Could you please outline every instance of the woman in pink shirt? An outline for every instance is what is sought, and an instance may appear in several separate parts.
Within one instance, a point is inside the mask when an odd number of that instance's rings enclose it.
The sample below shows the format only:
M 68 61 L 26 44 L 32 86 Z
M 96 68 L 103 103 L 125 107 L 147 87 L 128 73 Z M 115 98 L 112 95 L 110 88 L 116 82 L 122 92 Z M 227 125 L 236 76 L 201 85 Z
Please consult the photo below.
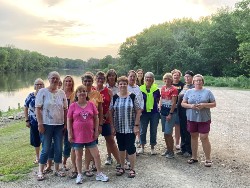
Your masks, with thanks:
M 99 122 L 97 109 L 94 103 L 88 101 L 87 90 L 86 86 L 80 85 L 76 90 L 76 102 L 72 103 L 69 108 L 67 116 L 67 122 L 68 136 L 69 142 L 71 142 L 76 154 L 76 164 L 78 173 L 76 181 L 77 184 L 81 184 L 83 180 L 82 171 L 82 161 L 83 149 L 84 147 L 88 148 L 90 152 L 94 159 L 96 166 L 97 170 L 96 179 L 98 181 L 104 181 L 102 182 L 108 181 L 108 177 L 100 171 L 101 166 L 101 162 L 98 148 L 96 142 L 96 140 L 99 134 L 98 131 Z

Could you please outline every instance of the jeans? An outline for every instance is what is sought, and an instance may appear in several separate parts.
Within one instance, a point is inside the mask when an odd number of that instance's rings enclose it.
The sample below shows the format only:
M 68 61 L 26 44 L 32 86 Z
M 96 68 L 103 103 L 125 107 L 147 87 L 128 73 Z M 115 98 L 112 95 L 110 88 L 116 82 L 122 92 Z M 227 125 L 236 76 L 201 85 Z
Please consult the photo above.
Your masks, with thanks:
M 187 130 L 187 124 L 186 109 L 182 107 L 180 107 L 179 110 L 180 127 L 181 141 L 181 150 L 183 153 L 187 152 L 191 154 L 192 154 L 191 145 L 191 136 L 189 132 Z
M 161 115 L 162 131 L 163 132 L 165 133 L 163 134 L 171 134 L 172 136 L 173 129 L 176 119 L 177 115 L 176 112 L 174 112 L 171 117 L 170 121 L 168 121 L 166 120 L 166 116 Z
M 41 133 L 42 148 L 40 156 L 40 164 L 46 164 L 48 159 L 49 153 L 51 152 L 51 148 L 52 138 L 54 142 L 54 162 L 57 163 L 61 163 L 62 161 L 62 145 L 63 133 L 63 129 L 64 125 L 55 125 L 57 126 L 51 125 L 46 125 L 44 124 L 45 131 L 42 135 Z
M 140 144 L 146 144 L 146 138 L 148 125 L 150 122 L 150 145 L 154 146 L 155 145 L 157 144 L 156 138 L 157 136 L 157 129 L 159 121 L 159 113 L 145 113 L 141 115 L 140 120 Z

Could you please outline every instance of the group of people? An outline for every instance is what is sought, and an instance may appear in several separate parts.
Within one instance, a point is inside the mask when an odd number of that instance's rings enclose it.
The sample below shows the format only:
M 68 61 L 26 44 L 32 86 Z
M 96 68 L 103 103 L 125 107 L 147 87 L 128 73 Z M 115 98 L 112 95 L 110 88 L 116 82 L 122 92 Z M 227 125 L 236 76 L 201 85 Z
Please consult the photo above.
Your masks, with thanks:
M 157 133 L 160 118 L 166 146 L 166 150 L 161 154 L 170 159 L 175 156 L 174 147 L 178 150 L 177 155 L 182 155 L 190 158 L 187 162 L 191 164 L 198 162 L 198 137 L 201 141 L 206 158 L 204 166 L 209 167 L 213 164 L 210 156 L 211 148 L 208 136 L 210 130 L 211 118 L 210 108 L 217 106 L 212 91 L 203 87 L 205 78 L 199 74 L 194 75 L 193 71 L 186 71 L 184 76 L 185 84 L 180 81 L 182 75 L 180 71 L 175 69 L 170 73 L 164 74 L 163 79 L 164 85 L 160 89 L 155 82 L 155 78 L 152 72 L 144 73 L 142 69 L 136 71 L 130 70 L 127 75 L 119 77 L 114 69 L 110 69 L 106 74 L 100 71 L 95 74 L 87 71 L 81 78 L 83 83 L 75 89 L 73 76 L 67 75 L 61 83 L 59 73 L 55 71 L 48 73 L 49 86 L 45 88 L 43 79 L 35 79 L 34 86 L 35 91 L 29 94 L 25 101 L 25 108 L 26 126 L 30 128 L 30 141 L 36 152 L 36 158 L 34 162 L 39 164 L 39 169 L 37 175 L 37 181 L 45 180 L 45 173 L 52 172 L 51 165 L 54 160 L 54 175 L 61 177 L 66 176 L 67 160 L 71 156 L 72 167 L 71 178 L 76 178 L 76 183 L 80 185 L 83 181 L 82 161 L 83 155 L 83 148 L 85 148 L 85 169 L 84 174 L 88 177 L 94 176 L 93 171 L 96 171 L 96 180 L 105 182 L 110 179 L 101 171 L 101 161 L 98 146 L 98 138 L 100 134 L 105 137 L 107 152 L 106 166 L 112 164 L 114 156 L 117 163 L 116 168 L 116 176 L 122 176 L 128 169 L 128 177 L 133 179 L 136 175 L 135 169 L 136 155 L 144 154 L 147 141 L 146 137 L 148 128 L 150 126 L 150 137 L 151 155 L 156 155 Z M 173 137 L 173 130 L 175 126 L 175 145 Z M 42 148 L 40 152 L 40 144 L 42 144 Z M 63 163 L 61 168 L 58 166 Z

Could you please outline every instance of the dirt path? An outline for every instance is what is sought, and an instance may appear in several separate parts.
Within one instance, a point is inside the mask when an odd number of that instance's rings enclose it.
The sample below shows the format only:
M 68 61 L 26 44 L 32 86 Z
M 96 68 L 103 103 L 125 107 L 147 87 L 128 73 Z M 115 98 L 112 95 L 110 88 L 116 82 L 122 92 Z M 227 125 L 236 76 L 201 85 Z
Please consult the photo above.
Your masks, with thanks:
M 174 159 L 167 159 L 160 155 L 164 147 L 162 134 L 160 131 L 161 126 L 159 123 L 158 142 L 157 149 L 158 155 L 152 157 L 149 153 L 150 149 L 146 147 L 146 154 L 142 155 L 137 158 L 136 171 L 137 175 L 135 179 L 130 179 L 125 176 L 120 177 L 116 177 L 114 169 L 115 165 L 109 166 L 103 166 L 103 171 L 110 177 L 110 181 L 106 183 L 97 182 L 92 178 L 85 178 L 85 182 L 81 185 L 76 185 L 74 180 L 67 178 L 60 178 L 48 175 L 46 180 L 42 182 L 37 182 L 34 175 L 37 169 L 36 167 L 26 180 L 10 183 L 6 183 L 0 182 L 0 187 L 77 187 L 102 188 L 145 187 L 149 188 L 172 187 L 198 187 L 250 187 L 250 148 L 249 144 L 250 132 L 250 91 L 234 90 L 223 88 L 210 88 L 216 97 L 217 107 L 212 110 L 212 126 L 210 136 L 212 147 L 212 155 L 214 163 L 211 168 L 205 168 L 203 162 L 204 156 L 200 146 L 199 148 L 200 158 L 200 163 L 196 165 L 188 165 L 186 162 L 187 159 L 177 155 Z M 104 141 L 100 139 L 101 143 L 99 147 L 101 151 L 102 161 L 104 161 L 105 154 Z

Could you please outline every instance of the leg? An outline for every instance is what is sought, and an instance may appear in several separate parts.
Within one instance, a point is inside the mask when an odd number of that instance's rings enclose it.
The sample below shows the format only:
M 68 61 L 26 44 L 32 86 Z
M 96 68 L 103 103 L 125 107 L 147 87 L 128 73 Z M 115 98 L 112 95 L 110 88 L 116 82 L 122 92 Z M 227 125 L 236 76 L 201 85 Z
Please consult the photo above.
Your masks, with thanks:
M 205 133 L 207 134 L 200 134 L 200 140 L 201 140 L 204 153 L 205 153 L 206 161 L 211 161 L 211 145 L 208 137 L 209 133 Z
M 71 145 L 69 141 L 68 140 L 68 134 L 67 129 L 64 134 L 64 143 L 63 158 L 63 166 L 65 169 L 66 170 L 67 170 L 66 166 L 67 160 L 70 156 L 71 149 Z
M 149 120 L 150 122 L 150 140 L 151 150 L 154 150 L 154 147 L 157 143 L 157 129 L 159 121 L 159 114 L 157 113 L 153 114 L 152 114 Z
M 199 133 L 197 132 L 193 132 L 195 133 L 191 133 L 191 141 L 192 155 L 192 159 L 193 159 L 197 160 L 198 154 L 198 141 Z
M 128 154 L 128 158 L 130 162 L 130 169 L 128 177 L 131 178 L 135 177 L 135 173 L 134 168 L 135 170 L 136 153 L 136 149 L 134 144 L 135 140 L 136 137 L 134 133 L 130 133 L 132 134 L 126 134 L 126 149 Z
M 101 161 L 99 151 L 97 146 L 94 147 L 90 148 L 88 148 L 91 155 L 92 156 L 93 156 L 97 170 L 98 175 L 101 171 Z
M 76 161 L 75 159 L 77 168 L 78 175 L 81 175 L 82 173 L 82 163 L 83 149 L 81 148 L 77 148 L 75 151 Z
M 107 148 L 109 148 L 111 153 L 112 153 L 118 164 L 122 163 L 120 161 L 119 152 L 113 136 L 111 135 L 109 136 L 105 136 L 105 137 Z
M 144 147 L 146 143 L 146 139 L 147 129 L 149 121 L 149 119 L 148 114 L 142 114 L 140 118 L 140 143 L 142 146 L 141 151 L 143 151 L 138 153 L 143 153 L 144 151 Z
M 55 155 L 54 160 L 55 166 L 54 164 L 55 172 L 59 171 L 59 164 L 62 163 L 62 149 L 63 133 L 63 126 L 65 125 L 56 125 L 58 126 L 54 126 L 53 139 L 54 137 L 54 153 Z
M 180 122 L 178 114 L 176 114 L 175 121 L 175 126 L 174 124 L 175 130 L 175 141 L 176 149 L 180 149 L 179 144 L 180 146 Z
M 72 148 L 71 151 L 71 155 L 72 169 L 73 167 L 72 172 L 77 172 L 78 171 L 76 165 L 76 157 L 74 148 Z
M 90 163 L 93 158 L 91 155 L 90 150 L 89 152 L 89 148 L 86 148 L 85 151 L 85 167 L 86 171 L 90 171 L 89 170 Z

